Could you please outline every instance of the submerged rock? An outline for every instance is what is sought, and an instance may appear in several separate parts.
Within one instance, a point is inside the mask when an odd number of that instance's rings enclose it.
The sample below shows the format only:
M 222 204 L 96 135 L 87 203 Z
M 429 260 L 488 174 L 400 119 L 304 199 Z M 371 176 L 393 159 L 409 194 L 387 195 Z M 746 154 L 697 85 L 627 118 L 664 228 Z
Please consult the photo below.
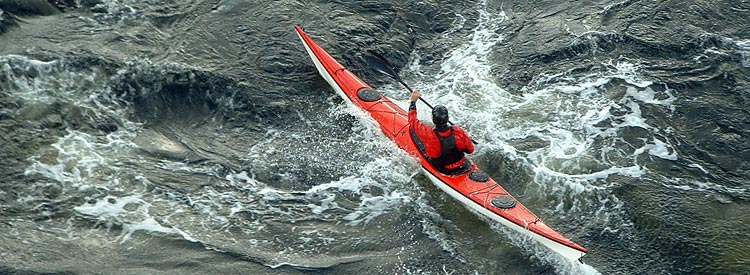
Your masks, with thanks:
M 178 161 L 182 161 L 193 162 L 206 159 L 191 150 L 182 143 L 169 138 L 162 133 L 154 130 L 146 129 L 138 134 L 133 141 L 142 150 L 159 158 L 165 158 Z

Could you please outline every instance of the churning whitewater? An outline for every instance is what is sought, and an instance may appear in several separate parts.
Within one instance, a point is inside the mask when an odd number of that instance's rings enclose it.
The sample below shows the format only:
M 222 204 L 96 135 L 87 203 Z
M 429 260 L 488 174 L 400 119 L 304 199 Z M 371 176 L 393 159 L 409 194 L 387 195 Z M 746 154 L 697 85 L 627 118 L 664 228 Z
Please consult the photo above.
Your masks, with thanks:
M 338 2 L 276 1 L 132 1 L 128 0 L 38 1 L 0 1 L 0 224 L 0 274 L 75 273 L 395 274 L 748 274 L 750 177 L 750 84 L 750 4 L 742 1 L 605 1 L 594 3 L 503 1 Z M 408 93 L 400 84 L 374 71 L 365 61 L 366 50 L 378 51 L 394 63 L 406 83 L 420 90 L 426 102 L 448 106 L 452 119 L 480 144 L 469 158 L 552 228 L 590 250 L 581 262 L 569 261 L 536 242 L 470 210 L 437 187 L 420 170 L 420 164 L 372 126 L 361 111 L 344 103 L 320 76 L 293 29 L 298 24 L 342 64 L 407 110 Z M 419 118 L 430 122 L 427 106 L 419 105 Z

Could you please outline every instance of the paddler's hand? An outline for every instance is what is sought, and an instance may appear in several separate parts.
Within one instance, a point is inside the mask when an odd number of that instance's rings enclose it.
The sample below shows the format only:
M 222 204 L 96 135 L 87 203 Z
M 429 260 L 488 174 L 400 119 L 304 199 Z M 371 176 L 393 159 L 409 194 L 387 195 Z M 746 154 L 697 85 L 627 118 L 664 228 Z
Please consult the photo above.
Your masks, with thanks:
M 415 102 L 419 99 L 420 95 L 419 91 L 415 89 L 411 94 L 410 99 L 411 102 Z

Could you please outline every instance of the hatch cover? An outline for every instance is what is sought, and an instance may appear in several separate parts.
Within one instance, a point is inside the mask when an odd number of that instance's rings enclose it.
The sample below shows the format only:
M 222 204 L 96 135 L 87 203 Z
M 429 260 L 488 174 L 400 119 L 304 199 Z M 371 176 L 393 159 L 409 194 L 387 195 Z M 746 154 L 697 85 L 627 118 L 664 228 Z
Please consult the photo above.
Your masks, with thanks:
M 502 209 L 506 209 L 513 208 L 516 204 L 516 200 L 510 196 L 506 195 L 498 195 L 491 200 L 491 203 L 494 207 Z
M 481 171 L 477 170 L 473 171 L 467 176 L 472 180 L 478 182 L 485 182 L 489 180 L 489 176 L 485 173 Z
M 373 90 L 374 89 L 366 88 L 361 88 L 357 93 L 359 99 L 368 102 L 376 101 L 380 99 L 381 98 L 380 94 Z

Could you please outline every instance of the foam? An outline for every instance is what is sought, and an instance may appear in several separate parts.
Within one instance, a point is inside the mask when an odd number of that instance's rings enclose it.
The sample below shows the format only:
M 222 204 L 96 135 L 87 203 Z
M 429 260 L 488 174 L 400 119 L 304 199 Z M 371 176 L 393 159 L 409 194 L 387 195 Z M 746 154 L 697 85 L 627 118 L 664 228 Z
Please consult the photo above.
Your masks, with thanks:
M 742 40 L 738 41 L 736 38 L 722 37 L 715 34 L 704 34 L 703 37 L 709 40 L 714 39 L 718 39 L 720 45 L 718 49 L 714 47 L 710 48 L 704 50 L 703 54 L 697 56 L 692 59 L 699 64 L 704 59 L 708 59 L 712 56 L 728 57 L 739 56 L 741 66 L 746 67 L 750 67 L 750 40 Z
M 696 168 L 700 170 L 705 174 L 710 174 L 707 170 L 700 165 L 698 164 L 689 164 L 688 167 Z
M 103 0 L 96 4 L 95 9 L 105 9 L 107 12 L 107 14 L 101 18 L 108 20 L 117 20 L 116 23 L 122 23 L 127 20 L 137 18 L 140 16 L 140 12 L 136 8 L 132 7 L 139 2 L 135 0 Z
M 131 122 L 125 119 L 124 109 L 117 105 L 122 102 L 114 96 L 107 84 L 109 80 L 98 66 L 69 68 L 65 60 L 40 61 L 17 55 L 0 56 L 0 73 L 9 80 L 1 83 L 0 89 L 8 90 L 12 96 L 22 99 L 25 103 L 36 104 L 42 106 L 57 103 L 63 103 L 79 107 L 89 111 L 82 114 L 98 120 L 118 121 L 119 126 L 132 130 L 138 127 L 136 123 Z
M 317 214 L 330 209 L 341 208 L 334 201 L 336 197 L 334 192 L 349 192 L 359 196 L 359 203 L 356 208 L 342 218 L 348 220 L 350 225 L 356 225 L 362 223 L 369 223 L 379 216 L 386 213 L 397 206 L 410 202 L 413 198 L 409 193 L 391 189 L 396 189 L 389 184 L 405 183 L 409 181 L 410 177 L 396 170 L 403 168 L 392 164 L 402 156 L 397 156 L 379 158 L 361 167 L 356 176 L 348 176 L 335 181 L 318 185 L 304 192 L 308 198 L 314 196 L 325 196 L 320 205 L 312 205 L 313 212 Z M 394 181 L 381 181 L 376 179 L 383 177 Z M 382 194 L 375 196 L 374 191 Z
M 37 60 L 30 59 L 24 56 L 14 55 L 0 56 L 0 63 L 2 70 L 2 74 L 9 80 L 4 82 L 12 86 L 3 88 L 12 92 L 10 93 L 27 101 L 34 102 L 49 103 L 58 98 L 55 94 L 50 94 L 50 91 L 54 91 L 56 87 L 69 87 L 71 82 L 74 77 L 66 76 L 55 77 L 50 75 L 54 73 L 59 74 L 72 74 L 65 71 L 61 62 L 54 60 L 46 62 Z M 43 75 L 52 77 L 31 77 L 28 75 Z
M 223 0 L 214 6 L 211 12 L 215 13 L 218 12 L 223 12 L 225 13 L 230 11 L 234 9 L 239 3 L 237 0 Z
M 750 40 L 744 40 L 746 41 L 741 41 L 736 44 L 739 47 L 741 56 L 742 57 L 741 64 L 743 67 L 750 68 Z
M 252 192 L 265 202 L 288 200 L 303 201 L 304 205 L 308 210 L 308 214 L 324 217 L 333 215 L 351 225 L 371 222 L 376 218 L 411 201 L 411 196 L 408 191 L 403 191 L 403 185 L 411 181 L 411 175 L 403 172 L 410 171 L 409 167 L 417 168 L 415 161 L 382 135 L 376 132 L 379 128 L 369 126 L 374 122 L 365 118 L 361 123 L 355 124 L 351 134 L 345 142 L 357 143 L 356 152 L 351 153 L 367 155 L 370 160 L 354 166 L 353 170 L 346 171 L 346 175 L 332 181 L 315 184 L 305 191 L 291 191 L 275 188 L 251 178 L 243 171 L 225 176 L 227 180 L 247 183 Z M 367 116 L 358 109 L 349 107 L 345 102 L 330 105 L 328 113 L 334 116 L 353 116 L 361 118 Z M 263 155 L 267 153 L 267 145 L 255 145 L 248 155 L 255 161 L 263 162 Z M 268 135 L 274 136 L 278 133 L 270 133 Z
M 185 232 L 179 229 L 170 227 L 165 227 L 155 220 L 149 213 L 149 209 L 151 204 L 141 199 L 139 195 L 134 195 L 122 197 L 110 196 L 102 197 L 94 203 L 88 203 L 75 207 L 74 210 L 82 214 L 95 217 L 100 223 L 105 223 L 108 228 L 111 228 L 112 224 L 118 224 L 122 226 L 122 232 L 119 237 L 120 243 L 124 243 L 130 239 L 132 234 L 138 231 L 145 231 L 159 233 L 180 235 L 183 239 L 194 242 L 198 241 Z M 132 211 L 124 209 L 129 206 L 136 206 L 137 208 Z
M 619 150 L 605 148 L 598 149 L 591 147 L 602 140 L 609 140 L 609 144 L 619 139 L 618 129 L 633 127 L 643 128 L 653 132 L 660 131 L 649 124 L 642 116 L 640 107 L 636 100 L 650 104 L 671 106 L 671 95 L 665 99 L 657 99 L 654 91 L 649 88 L 640 90 L 632 86 L 619 102 L 596 98 L 603 91 L 601 86 L 608 84 L 612 79 L 599 78 L 592 81 L 587 81 L 580 85 L 566 86 L 552 86 L 526 96 L 517 106 L 521 109 L 531 109 L 545 106 L 541 103 L 553 100 L 560 103 L 560 94 L 575 93 L 586 96 L 577 104 L 593 105 L 583 112 L 575 109 L 566 110 L 565 106 L 558 103 L 550 113 L 556 113 L 558 120 L 550 122 L 540 121 L 539 125 L 532 121 L 526 121 L 500 131 L 496 136 L 501 144 L 507 140 L 522 139 L 533 137 L 546 141 L 549 145 L 531 151 L 519 156 L 512 146 L 503 146 L 503 152 L 514 152 L 513 156 L 527 160 L 537 175 L 536 180 L 546 180 L 539 174 L 548 174 L 553 177 L 561 177 L 577 180 L 584 180 L 579 184 L 589 184 L 598 180 L 605 180 L 609 175 L 616 174 L 637 177 L 644 175 L 643 166 L 635 162 L 637 155 L 645 152 L 664 159 L 676 160 L 677 156 L 671 145 L 664 141 L 655 137 L 642 148 L 636 150 L 632 156 L 633 160 L 630 166 L 611 166 L 603 170 L 586 173 L 575 172 L 589 170 L 588 166 L 568 166 L 564 169 L 548 166 L 557 162 L 553 160 L 572 160 L 576 161 L 599 157 L 607 159 L 618 155 L 609 156 L 610 152 L 619 154 Z M 629 110 L 630 112 L 616 116 L 612 114 L 612 110 Z M 582 189 L 578 184 L 566 184 L 578 191 Z M 609 126 L 599 124 L 610 120 Z M 598 188 L 585 187 L 586 190 L 593 190 Z
M 121 158 L 128 157 L 135 145 L 129 142 L 127 138 L 132 138 L 133 134 L 125 130 L 120 132 L 113 132 L 103 138 L 99 138 L 83 132 L 71 131 L 65 136 L 60 138 L 50 148 L 56 152 L 56 159 L 47 159 L 42 156 L 35 156 L 30 159 L 31 165 L 26 168 L 25 175 L 37 174 L 63 184 L 63 192 L 83 192 L 81 195 L 99 192 L 136 193 L 132 195 L 119 197 L 112 195 L 108 195 L 73 208 L 76 212 L 93 217 L 101 224 L 110 229 L 115 224 L 122 226 L 122 231 L 118 238 L 122 244 L 131 239 L 131 235 L 135 232 L 140 231 L 177 235 L 186 240 L 196 242 L 196 238 L 180 229 L 163 225 L 150 214 L 151 203 L 141 198 L 146 195 L 138 192 L 146 191 L 151 183 L 146 177 L 137 174 L 130 180 L 131 172 L 122 172 L 118 164 Z M 132 181 L 141 185 L 126 185 Z
M 642 167 L 637 166 L 621 167 L 612 167 L 596 172 L 584 174 L 567 174 L 555 171 L 543 166 L 536 166 L 534 170 L 536 177 L 544 178 L 546 176 L 558 177 L 567 179 L 591 181 L 602 179 L 606 179 L 611 175 L 615 174 L 636 177 L 642 176 L 645 172 Z M 593 185 L 584 185 L 586 189 L 600 189 L 601 187 Z
M 492 227 L 496 232 L 500 232 L 509 237 L 512 243 L 520 247 L 522 247 L 532 255 L 531 259 L 540 261 L 551 265 L 558 274 L 593 275 L 597 275 L 602 274 L 593 267 L 577 261 L 573 261 L 549 250 L 545 247 L 538 245 L 537 241 L 530 237 L 521 234 L 498 224 L 494 223 Z
M 577 80 L 566 79 L 560 84 L 553 84 L 531 94 L 527 94 L 517 108 L 533 110 L 532 109 L 546 106 L 542 103 L 554 100 L 557 104 L 548 112 L 557 114 L 558 120 L 550 122 L 540 121 L 541 125 L 537 126 L 527 121 L 522 125 L 510 129 L 510 134 L 501 135 L 501 140 L 510 138 L 519 139 L 532 136 L 550 142 L 548 147 L 530 152 L 526 157 L 533 162 L 544 166 L 548 159 L 571 159 L 595 157 L 592 146 L 598 140 L 618 140 L 618 129 L 630 127 L 644 128 L 654 133 L 661 131 L 652 126 L 643 118 L 639 103 L 666 106 L 670 108 L 674 98 L 667 88 L 663 93 L 667 96 L 660 99 L 655 91 L 649 87 L 653 83 L 639 79 L 632 70 L 638 68 L 628 64 L 611 66 L 617 70 L 613 72 L 608 72 L 598 77 L 587 76 Z M 676 152 L 669 143 L 654 137 L 650 143 L 637 150 L 635 155 L 646 152 L 658 157 L 670 160 L 677 159 Z M 625 79 L 627 83 L 635 85 L 627 88 L 626 94 L 617 102 L 607 99 L 605 87 L 614 79 Z M 644 173 L 635 173 L 632 169 L 640 165 L 635 165 L 622 169 L 610 168 L 605 171 L 595 172 L 589 177 L 580 177 L 588 179 L 598 179 L 612 171 L 630 176 L 640 176 Z M 566 101 L 564 94 L 578 95 L 576 105 L 562 105 L 561 102 Z M 612 115 L 613 108 L 620 113 L 624 110 L 629 111 L 622 115 Z M 555 168 L 549 167 L 538 171 L 555 171 Z M 600 123 L 608 120 L 612 121 L 603 127 Z M 609 150 L 602 149 L 604 159 Z M 576 109 L 586 108 L 584 113 Z M 555 77 L 549 77 L 546 81 L 551 81 Z M 574 81 L 572 85 L 565 84 Z
M 103 157 L 97 150 L 98 145 L 95 141 L 95 137 L 78 131 L 70 131 L 66 136 L 59 138 L 58 142 L 52 144 L 52 148 L 56 149 L 57 153 L 55 161 L 43 160 L 41 156 L 34 156 L 30 158 L 31 164 L 25 171 L 25 175 L 38 174 L 74 188 L 84 189 L 90 186 L 89 178 L 93 177 L 97 177 L 99 171 L 108 169 L 108 160 Z
M 240 173 L 228 174 L 225 177 L 226 180 L 231 181 L 237 181 L 254 186 L 258 185 L 257 184 L 254 179 L 248 176 L 247 172 L 245 171 L 240 171 Z
M 272 187 L 249 176 L 247 171 L 233 172 L 225 176 L 226 180 L 243 185 L 249 189 L 251 196 L 266 203 L 292 201 L 297 202 L 308 209 L 307 215 L 313 215 L 324 217 L 334 215 L 352 225 L 371 222 L 376 218 L 411 201 L 412 197 L 408 191 L 404 191 L 402 185 L 410 181 L 412 176 L 403 172 L 410 170 L 402 165 L 412 163 L 403 161 L 409 157 L 402 154 L 393 154 L 378 147 L 387 147 L 388 142 L 378 139 L 383 135 L 373 135 L 366 122 L 358 127 L 363 127 L 363 131 L 357 131 L 353 138 L 358 140 L 360 150 L 366 150 L 375 159 L 357 167 L 351 174 L 333 181 L 317 184 L 304 191 L 290 191 Z M 382 156 L 372 155 L 371 152 L 383 152 Z M 292 207 L 293 211 L 301 211 L 301 209 Z M 341 200 L 346 200 L 346 204 L 341 204 Z M 345 108 L 338 110 L 348 112 Z M 266 207 L 274 208 L 268 204 Z M 237 209 L 232 212 L 241 211 Z
M 729 187 L 710 181 L 682 178 L 665 178 L 664 181 L 663 186 L 676 189 L 687 191 L 694 191 L 699 192 L 714 191 L 719 193 L 730 194 L 745 194 L 750 193 L 750 188 L 735 188 Z
M 0 71 L 9 81 L 2 82 L 10 95 L 30 104 L 47 104 L 62 103 L 86 109 L 92 120 L 114 121 L 119 127 L 109 134 L 88 133 L 77 130 L 69 130 L 48 147 L 42 148 L 33 156 L 28 159 L 29 164 L 24 171 L 25 175 L 38 175 L 59 184 L 62 193 L 74 194 L 78 197 L 86 197 L 89 202 L 72 208 L 76 212 L 95 218 L 98 223 L 110 229 L 116 224 L 121 226 L 122 232 L 118 237 L 121 243 L 130 240 L 133 233 L 139 231 L 153 232 L 181 236 L 184 240 L 197 241 L 187 233 L 153 217 L 149 210 L 154 202 L 145 200 L 153 184 L 143 175 L 122 164 L 131 160 L 138 164 L 137 147 L 132 141 L 141 128 L 139 124 L 126 120 L 126 110 L 113 95 L 108 85 L 110 80 L 95 67 L 82 67 L 68 68 L 64 60 L 40 61 L 21 56 L 2 56 L 0 60 Z M 162 167 L 180 169 L 181 165 L 174 163 L 164 163 Z M 30 196 L 18 199 L 34 201 L 39 199 Z M 49 181 L 39 181 L 32 184 L 50 184 Z M 131 194 L 117 196 L 111 194 Z
M 644 89 L 640 90 L 633 87 L 628 87 L 626 91 L 626 95 L 634 99 L 642 102 L 647 104 L 656 105 L 660 105 L 670 107 L 676 98 L 672 95 L 669 89 L 666 89 L 664 92 L 668 97 L 664 99 L 657 99 L 656 93 L 653 89 L 649 87 L 645 87 Z
M 656 156 L 663 159 L 670 160 L 677 160 L 677 155 L 676 150 L 672 149 L 670 145 L 662 141 L 655 137 L 652 144 L 648 144 L 648 151 L 650 155 Z

